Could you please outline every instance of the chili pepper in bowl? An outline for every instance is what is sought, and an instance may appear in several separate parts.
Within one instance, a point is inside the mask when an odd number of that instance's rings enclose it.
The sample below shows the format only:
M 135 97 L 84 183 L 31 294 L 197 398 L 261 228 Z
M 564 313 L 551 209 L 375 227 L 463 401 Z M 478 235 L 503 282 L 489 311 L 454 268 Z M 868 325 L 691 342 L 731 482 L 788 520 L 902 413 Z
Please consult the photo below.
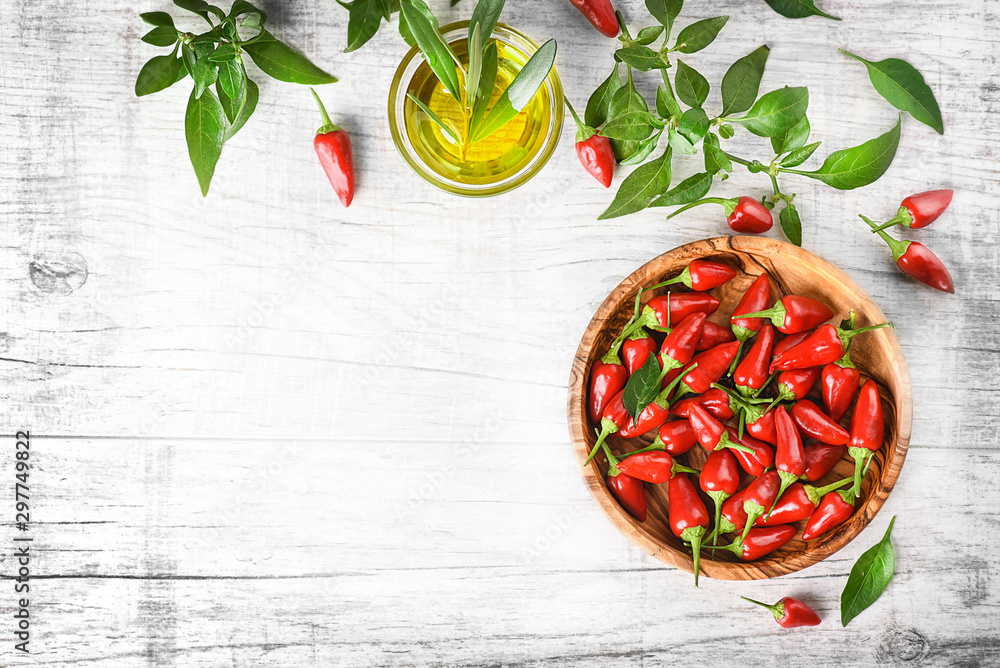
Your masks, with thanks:
M 698 441 L 696 435 L 687 418 L 664 423 L 659 429 L 657 436 L 652 445 L 662 446 L 665 451 L 675 456 L 688 452 Z
M 744 343 L 755 335 L 762 328 L 763 320 L 756 318 L 741 318 L 743 314 L 761 311 L 770 307 L 770 281 L 766 273 L 761 273 L 744 293 L 731 315 L 730 322 L 733 334 L 740 343 L 740 347 L 734 360 L 734 368 Z M 729 369 L 731 374 L 733 369 Z
M 804 485 L 797 482 L 792 484 L 778 499 L 774 508 L 769 515 L 758 518 L 753 526 L 773 526 L 792 523 L 810 517 L 821 503 L 825 495 L 853 482 L 853 477 L 849 477 L 820 488 L 809 485 Z
M 628 371 L 622 363 L 618 353 L 622 344 L 619 340 L 599 361 L 594 364 L 591 372 L 590 387 L 588 397 L 588 415 L 593 423 L 601 419 L 610 400 L 624 388 L 628 377 Z
M 719 535 L 738 531 L 742 532 L 748 519 L 745 511 L 743 507 L 743 500 L 745 489 L 736 492 L 722 504 L 722 514 L 712 532 L 705 540 L 705 542 L 714 541 Z
M 628 439 L 643 435 L 660 426 L 669 419 L 669 397 L 677 385 L 680 379 L 676 378 L 665 386 L 649 405 L 644 408 L 636 421 L 629 414 L 624 425 L 619 425 L 618 436 Z M 664 368 L 661 372 L 661 380 L 670 369 Z M 602 434 L 604 427 L 602 419 Z
M 338 197 L 345 207 L 349 207 L 353 199 L 355 187 L 355 181 L 351 140 L 349 134 L 332 122 L 321 100 L 315 90 L 310 89 L 319 107 L 323 124 L 317 131 L 314 141 L 314 147 L 321 165 Z
M 789 412 L 801 432 L 823 443 L 834 445 L 842 445 L 848 443 L 850 436 L 846 430 L 827 416 L 816 404 L 806 398 L 795 403 Z
M 702 199 L 679 208 L 667 216 L 667 220 L 691 208 L 705 204 L 715 204 L 720 205 L 724 208 L 727 218 L 727 223 L 734 232 L 749 234 L 758 234 L 766 232 L 773 226 L 773 214 L 760 201 L 748 196 L 728 199 L 711 197 Z
M 791 348 L 806 340 L 813 332 L 809 330 L 795 334 L 783 336 L 780 340 L 775 343 L 772 350 L 772 357 L 776 357 L 782 354 Z
M 819 617 L 809 606 L 795 598 L 785 597 L 771 605 L 745 597 L 740 597 L 747 601 L 763 607 L 769 610 L 778 624 L 784 628 L 791 628 L 820 625 L 821 621 Z
M 731 330 L 725 327 L 710 321 L 706 321 L 703 328 L 701 337 L 695 349 L 700 352 L 728 342 L 735 341 L 736 339 Z
M 568 99 L 563 98 L 576 123 L 577 129 L 575 144 L 576 153 L 584 169 L 606 188 L 611 186 L 616 162 L 609 139 L 600 135 L 596 129 L 583 123 Z M 617 31 L 617 20 L 614 25 Z
M 752 561 L 767 555 L 784 546 L 794 537 L 796 530 L 794 526 L 783 525 L 779 526 L 758 527 L 745 530 L 745 534 L 729 545 L 723 546 L 712 546 L 707 549 L 714 550 L 718 549 L 731 551 L 744 561 Z
M 619 32 L 619 25 L 614 8 L 609 0 L 569 0 L 573 5 L 584 15 L 599 32 L 608 37 L 616 37 Z
M 671 331 L 664 340 L 660 350 L 661 365 L 665 368 L 673 369 L 682 367 L 692 360 L 707 316 L 705 313 L 692 313 L 686 317 L 675 327 Z
M 875 231 L 886 229 L 896 225 L 902 225 L 915 229 L 926 227 L 935 221 L 949 206 L 953 197 L 953 189 L 943 189 L 924 192 L 909 196 L 902 201 L 897 213 L 892 219 L 878 225 Z
M 696 404 L 691 407 L 689 421 L 701 446 L 709 451 L 717 451 L 726 448 L 741 450 L 745 452 L 752 453 L 751 449 L 731 440 L 725 426 L 713 417 L 700 405 Z
M 657 347 L 655 340 L 648 334 L 644 328 L 640 328 L 633 333 L 623 342 L 621 352 L 629 375 L 636 373 L 645 363 L 650 354 L 655 354 Z
M 785 295 L 774 306 L 768 309 L 752 313 L 743 314 L 741 318 L 768 318 L 780 332 L 787 334 L 796 334 L 816 327 L 833 317 L 833 312 L 825 305 L 813 299 L 797 295 Z
M 737 492 L 740 482 L 740 470 L 736 458 L 726 449 L 712 452 L 708 457 L 699 476 L 699 483 L 701 488 L 713 501 L 715 508 L 715 516 L 714 526 L 718 526 L 720 522 L 722 506 L 727 499 Z
M 954 282 L 946 266 L 932 251 L 919 242 L 907 240 L 899 240 L 892 237 L 882 230 L 876 232 L 890 248 L 894 260 L 901 271 L 916 280 L 938 290 L 949 293 L 955 293 Z M 860 217 L 875 230 L 876 224 L 868 218 Z
M 711 415 L 719 420 L 728 420 L 734 416 L 730 395 L 722 389 L 713 388 L 702 394 L 678 400 L 671 405 L 671 412 L 680 417 L 689 418 L 692 405 L 697 404 L 701 406 Z
M 619 461 L 617 465 L 619 471 L 623 472 L 641 481 L 657 484 L 667 482 L 677 473 L 698 473 L 698 471 L 676 463 L 668 452 L 661 451 L 650 451 L 631 455 Z
M 821 501 L 815 511 L 810 517 L 802 534 L 802 540 L 811 540 L 838 526 L 850 518 L 854 511 L 856 495 L 853 489 L 832 491 L 823 496 Z
M 692 261 L 678 276 L 655 285 L 648 289 L 655 289 L 680 283 L 696 291 L 707 291 L 725 284 L 737 274 L 732 268 L 723 263 L 697 259 Z
M 816 442 L 804 445 L 805 465 L 805 472 L 802 478 L 808 481 L 817 481 L 832 470 L 835 466 L 847 453 L 847 447 L 843 445 L 832 445 Z
M 844 356 L 835 362 L 824 365 L 821 374 L 821 387 L 824 406 L 828 415 L 835 421 L 839 421 L 846 413 L 860 385 L 860 374 L 850 358 L 850 341 L 845 346 Z M 854 329 L 855 314 L 853 310 L 847 324 L 849 329 Z
M 740 541 L 745 540 L 748 532 L 758 517 L 764 515 L 774 504 L 778 497 L 779 489 L 781 485 L 781 479 L 777 471 L 772 470 L 762 474 L 747 486 L 744 496 L 744 509 L 747 513 L 748 519 L 742 535 Z
M 775 330 L 769 323 L 765 323 L 753 343 L 747 354 L 737 366 L 733 374 L 733 380 L 738 391 L 744 395 L 754 395 L 764 387 L 768 380 L 769 376 L 768 366 L 771 359 L 771 352 L 775 337 Z
M 852 489 L 856 497 L 860 495 L 862 469 L 875 452 L 881 448 L 884 437 L 884 414 L 879 393 L 875 382 L 869 378 L 862 387 L 851 419 L 848 452 L 855 461 L 855 483 Z
M 602 444 L 609 466 L 606 481 L 609 489 L 627 511 L 636 519 L 641 522 L 646 519 L 647 511 L 647 501 L 643 485 L 641 481 L 629 475 L 620 472 L 617 467 L 618 461 L 611 452 L 606 443 Z
M 702 394 L 711 389 L 712 384 L 716 382 L 723 376 L 733 360 L 739 347 L 739 343 L 734 341 L 720 345 L 696 355 L 691 359 L 692 366 L 685 368 L 682 376 L 683 380 L 679 387 L 677 397 L 682 396 L 687 393 Z
M 669 523 L 674 535 L 691 545 L 696 588 L 700 571 L 700 553 L 702 540 L 709 526 L 709 517 L 708 512 L 695 487 L 686 474 L 681 473 L 671 478 L 668 483 Z
M 780 372 L 777 377 L 777 383 L 778 392 L 772 404 L 774 406 L 781 402 L 797 401 L 805 397 L 816 383 L 820 376 L 822 370 L 819 366 L 809 368 L 789 370 Z
M 719 300 L 711 295 L 701 292 L 670 293 L 651 298 L 643 308 L 638 318 L 623 332 L 627 335 L 640 327 L 647 327 L 662 331 L 668 331 L 675 325 L 693 313 L 702 313 L 709 315 L 717 310 L 720 304 Z
M 746 429 L 749 434 L 755 438 L 775 446 L 777 442 L 777 432 L 775 424 L 774 410 L 765 412 L 759 419 L 752 421 L 747 421 Z
M 797 481 L 805 473 L 805 458 L 800 434 L 792 419 L 788 414 L 784 406 L 779 406 L 775 411 L 775 424 L 777 432 L 777 446 L 775 460 L 775 465 L 780 481 L 780 486 L 777 494 L 772 504 L 769 508 L 768 513 L 772 512 L 777 501 L 789 486 Z
M 845 329 L 829 324 L 822 325 L 812 334 L 802 342 L 786 350 L 774 359 L 770 366 L 770 371 L 801 369 L 826 365 L 842 359 L 853 337 L 865 332 L 887 327 L 893 327 L 892 322 L 853 329 Z
M 730 440 L 743 446 L 748 450 L 733 449 L 733 453 L 742 468 L 751 475 L 760 477 L 774 462 L 774 450 L 766 443 L 746 434 L 739 436 L 735 428 L 727 425 L 727 433 Z

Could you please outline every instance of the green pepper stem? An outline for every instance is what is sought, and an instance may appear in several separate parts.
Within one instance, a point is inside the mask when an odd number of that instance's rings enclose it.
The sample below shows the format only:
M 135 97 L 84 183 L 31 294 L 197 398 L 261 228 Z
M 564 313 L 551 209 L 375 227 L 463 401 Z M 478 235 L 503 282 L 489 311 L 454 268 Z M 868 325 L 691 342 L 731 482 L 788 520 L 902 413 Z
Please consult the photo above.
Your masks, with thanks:
M 709 197 L 691 203 L 681 207 L 667 216 L 666 221 L 681 213 L 692 208 L 706 204 L 718 204 L 724 207 L 727 211 L 727 216 L 731 214 L 731 210 L 733 210 L 738 202 L 736 198 L 730 199 L 714 197 Z
M 322 121 L 322 126 L 317 130 L 317 134 L 326 134 L 332 132 L 339 131 L 340 127 L 333 123 L 329 116 L 327 111 L 322 101 L 314 89 L 311 86 L 310 89 L 319 107 Z
M 790 485 L 798 480 L 799 476 L 785 471 L 779 471 L 780 485 L 779 490 L 771 506 L 766 513 L 765 520 L 769 518 L 779 500 Z
M 601 422 L 601 426 L 602 428 L 598 439 L 584 464 L 584 466 L 588 465 L 603 445 L 608 436 L 618 431 L 619 429 L 615 423 L 609 419 L 603 418 Z
M 909 210 L 904 206 L 900 206 L 895 216 L 891 219 L 874 228 L 873 229 L 873 233 L 898 225 L 904 225 L 908 227 L 912 225 L 913 219 Z
M 877 233 L 890 248 L 893 255 L 894 261 L 898 262 L 899 258 L 905 253 L 910 243 L 909 241 L 898 240 L 890 236 L 883 230 L 878 229 L 878 225 L 863 215 L 858 216 L 872 228 L 873 232 Z
M 850 447 L 848 450 L 849 454 L 855 461 L 855 468 L 854 483 L 852 490 L 856 497 L 860 496 L 860 492 L 863 475 L 862 470 L 866 462 L 873 456 L 873 452 L 864 447 Z M 863 473 L 867 473 L 866 467 Z
M 609 463 L 608 476 L 610 477 L 614 477 L 620 474 L 618 467 L 619 460 L 615 458 L 606 442 L 605 442 L 600 445 L 604 451 Z
M 596 130 L 582 122 L 569 100 L 568 97 L 564 96 L 564 101 L 575 121 L 577 128 L 577 132 L 575 140 L 577 143 L 588 140 L 596 134 L 597 134 Z
M 776 604 L 772 605 L 741 596 L 742 599 L 768 609 L 777 621 L 784 617 L 785 613 L 785 608 L 784 604 L 780 602 Z

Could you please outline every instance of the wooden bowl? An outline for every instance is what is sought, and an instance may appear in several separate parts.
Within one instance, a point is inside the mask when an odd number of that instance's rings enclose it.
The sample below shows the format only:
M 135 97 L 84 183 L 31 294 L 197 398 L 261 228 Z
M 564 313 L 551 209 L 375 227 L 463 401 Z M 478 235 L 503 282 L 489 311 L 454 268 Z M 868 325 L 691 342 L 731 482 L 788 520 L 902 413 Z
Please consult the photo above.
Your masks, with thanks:
M 721 237 L 689 243 L 655 258 L 626 278 L 604 301 L 585 332 L 574 360 L 569 384 L 568 415 L 574 450 L 581 467 L 597 439 L 587 414 L 586 401 L 591 367 L 605 352 L 632 312 L 639 287 L 648 286 L 678 274 L 692 259 L 708 259 L 723 262 L 735 269 L 738 276 L 712 292 L 722 303 L 710 320 L 724 325 L 744 291 L 760 273 L 767 272 L 771 280 L 773 300 L 792 293 L 818 299 L 832 308 L 837 323 L 853 308 L 857 313 L 857 326 L 886 322 L 886 317 L 872 299 L 846 273 L 814 254 L 785 242 L 762 237 Z M 794 572 L 816 563 L 845 546 L 864 529 L 885 502 L 901 470 L 911 433 L 912 397 L 908 371 L 895 332 L 887 328 L 860 335 L 853 340 L 851 355 L 864 380 L 872 377 L 878 385 L 886 417 L 885 444 L 874 456 L 853 516 L 841 526 L 808 543 L 800 539 L 806 521 L 799 522 L 796 537 L 779 550 L 759 560 L 744 563 L 729 551 L 721 551 L 714 557 L 702 550 L 701 573 L 714 578 L 740 580 L 769 578 Z M 648 500 L 647 520 L 638 523 L 618 503 L 606 486 L 607 462 L 602 453 L 581 471 L 588 487 L 607 517 L 627 538 L 656 559 L 691 573 L 694 567 L 689 551 L 671 531 L 667 519 L 667 485 L 645 484 Z M 616 455 L 650 444 L 655 432 L 629 441 L 612 436 L 607 441 Z M 845 457 L 826 478 L 812 484 L 819 486 L 854 474 L 853 462 Z M 700 470 L 708 453 L 697 446 L 678 460 Z M 660 290 L 644 295 L 643 301 L 664 292 Z M 711 514 L 713 505 L 706 495 L 702 496 Z M 812 398 L 820 403 L 818 382 Z

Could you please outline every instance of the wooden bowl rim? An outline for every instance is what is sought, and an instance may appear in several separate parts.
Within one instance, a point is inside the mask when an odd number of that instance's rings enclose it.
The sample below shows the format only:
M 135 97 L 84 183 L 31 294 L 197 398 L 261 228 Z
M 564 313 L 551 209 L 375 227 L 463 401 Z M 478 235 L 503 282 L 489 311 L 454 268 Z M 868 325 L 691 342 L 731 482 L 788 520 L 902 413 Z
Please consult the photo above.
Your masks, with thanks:
M 668 265 L 675 254 L 697 257 L 734 251 L 754 255 L 788 255 L 812 265 L 839 284 L 837 288 L 855 296 L 857 303 L 867 302 L 866 309 L 883 323 L 887 320 L 877 303 L 845 272 L 816 254 L 787 242 L 765 237 L 727 236 L 704 239 L 679 246 L 652 259 L 628 275 L 604 300 L 587 326 L 573 361 L 568 392 L 567 412 L 573 449 L 585 483 L 604 514 L 623 535 L 653 558 L 687 572 L 693 573 L 693 563 L 690 555 L 658 540 L 623 509 L 610 493 L 596 459 L 584 467 L 589 451 L 584 431 L 587 427 L 585 396 L 589 374 L 588 361 L 595 343 L 606 323 L 621 307 L 637 276 L 656 274 L 658 265 Z M 896 356 L 895 373 L 899 391 L 893 393 L 897 419 L 896 437 L 893 458 L 885 462 L 885 472 L 878 484 L 855 514 L 861 518 L 854 530 L 837 532 L 831 539 L 784 560 L 768 563 L 767 569 L 759 568 L 759 562 L 727 562 L 701 559 L 701 574 L 716 579 L 736 580 L 763 579 L 793 573 L 819 562 L 847 545 L 867 526 L 881 508 L 894 486 L 906 456 L 912 428 L 912 392 L 907 365 L 894 330 L 888 328 L 874 331 L 872 336 L 880 336 Z

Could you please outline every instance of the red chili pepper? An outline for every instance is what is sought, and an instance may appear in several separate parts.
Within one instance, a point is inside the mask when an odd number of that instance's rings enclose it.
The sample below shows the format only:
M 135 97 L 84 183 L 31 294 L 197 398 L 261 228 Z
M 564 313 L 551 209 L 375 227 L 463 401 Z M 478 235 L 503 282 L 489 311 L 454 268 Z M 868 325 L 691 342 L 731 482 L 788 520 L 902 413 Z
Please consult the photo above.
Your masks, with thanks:
M 774 504 L 790 485 L 798 480 L 805 473 L 805 457 L 800 434 L 784 406 L 779 406 L 775 411 L 775 423 L 777 431 L 777 446 L 775 464 L 780 480 L 780 487 Z M 773 503 L 768 512 L 773 510 Z
M 622 342 L 618 342 L 598 361 L 592 366 L 588 404 L 588 414 L 592 422 L 596 422 L 601 419 L 610 399 L 622 391 L 628 379 L 628 371 L 617 354 Z
M 719 388 L 712 388 L 705 393 L 679 400 L 671 405 L 671 412 L 680 417 L 689 418 L 691 406 L 697 404 L 701 406 L 711 415 L 719 420 L 730 420 L 734 415 L 729 394 Z
M 860 374 L 850 359 L 850 343 L 845 344 L 845 351 L 842 358 L 834 362 L 824 365 L 821 374 L 821 384 L 824 406 L 829 416 L 835 421 L 839 421 L 846 413 L 860 384 Z M 852 310 L 848 325 L 849 329 L 854 329 L 855 314 Z
M 603 34 L 608 37 L 617 37 L 619 30 L 619 26 L 614 9 L 609 0 L 570 0 L 573 5 L 578 8 L 589 21 Z
M 323 124 L 317 131 L 314 141 L 314 148 L 321 164 L 334 190 L 345 207 L 349 207 L 354 196 L 355 182 L 351 141 L 348 134 L 332 122 L 316 91 L 310 88 L 319 106 Z
M 793 628 L 805 626 L 815 626 L 821 624 L 821 619 L 809 606 L 795 598 L 787 597 L 783 598 L 774 605 L 770 605 L 745 597 L 740 597 L 747 601 L 761 606 L 770 610 L 778 624 L 784 628 Z
M 805 471 L 803 478 L 808 481 L 816 481 L 823 477 L 832 470 L 837 463 L 842 460 L 847 451 L 846 445 L 831 445 L 817 442 L 804 445 L 805 461 Z
M 772 357 L 776 357 L 782 354 L 791 348 L 806 340 L 812 333 L 810 329 L 796 334 L 788 335 L 783 336 L 780 341 L 776 342 L 772 350 Z
M 741 466 L 746 472 L 754 476 L 761 476 L 774 462 L 774 450 L 766 443 L 746 434 L 740 437 L 733 427 L 727 425 L 727 434 L 731 440 L 749 449 L 751 452 L 736 449 L 732 451 Z
M 953 190 L 948 189 L 923 192 L 909 196 L 902 201 L 895 217 L 877 226 L 880 231 L 899 224 L 915 229 L 926 227 L 936 220 L 949 206 L 953 197 Z
M 807 523 L 802 536 L 803 540 L 811 540 L 838 526 L 850 518 L 854 511 L 855 495 L 853 489 L 847 490 L 836 490 L 825 495 Z
M 747 423 L 747 431 L 755 438 L 775 446 L 777 442 L 777 431 L 775 425 L 774 410 L 764 413 L 762 417 L 755 421 Z
M 577 155 L 585 170 L 606 188 L 611 186 L 616 162 L 609 139 L 599 135 L 596 129 L 583 123 L 567 98 L 563 98 L 576 123 L 577 129 L 575 146 Z M 615 29 L 617 32 L 617 20 L 615 20 Z
M 795 295 L 785 295 L 773 307 L 759 312 L 744 314 L 744 318 L 769 318 L 778 330 L 786 334 L 796 334 L 816 327 L 832 317 L 833 313 L 827 306 L 811 298 Z
M 691 545 L 696 587 L 700 570 L 700 550 L 702 540 L 709 526 L 709 516 L 705 505 L 698 494 L 697 490 L 687 475 L 682 473 L 671 478 L 668 484 L 669 522 L 674 535 Z
M 778 393 L 771 405 L 775 405 L 783 401 L 794 401 L 804 398 L 809 392 L 821 375 L 821 367 L 812 367 L 812 368 L 783 371 L 777 376 L 778 386 Z
M 722 515 L 716 528 L 713 532 L 713 540 L 719 534 L 730 533 L 738 531 L 742 532 L 746 524 L 748 518 L 744 508 L 744 499 L 745 489 L 736 492 L 722 505 Z
M 733 380 L 738 390 L 745 395 L 752 395 L 763 388 L 769 379 L 768 365 L 771 359 L 771 352 L 775 337 L 775 329 L 768 323 L 763 326 L 747 354 L 737 366 L 733 375 Z
M 626 328 L 626 335 L 638 328 L 643 326 L 662 331 L 668 331 L 674 326 L 688 316 L 694 313 L 702 313 L 709 315 L 718 309 L 720 303 L 718 299 L 706 293 L 698 292 L 687 292 L 683 293 L 669 293 L 652 298 L 645 305 L 640 315 L 633 324 Z
M 869 378 L 862 387 L 851 419 L 848 453 L 855 461 L 855 483 L 852 489 L 856 496 L 860 495 L 862 469 L 873 453 L 881 448 L 884 438 L 884 414 L 879 393 L 875 382 Z
M 698 342 L 701 336 L 703 326 L 707 317 L 706 313 L 692 313 L 686 317 L 667 335 L 660 349 L 661 366 L 672 369 L 682 367 L 692 360 Z
M 752 453 L 751 449 L 731 440 L 724 425 L 709 414 L 702 406 L 696 404 L 691 407 L 689 420 L 701 446 L 709 451 L 715 451 L 727 448 L 741 450 L 745 452 Z
M 697 259 L 692 261 L 679 275 L 653 286 L 648 289 L 655 289 L 681 283 L 690 288 L 697 291 L 707 291 L 725 284 L 737 274 L 732 268 L 723 263 Z
M 725 373 L 734 359 L 740 344 L 734 341 L 713 348 L 695 355 L 691 360 L 692 365 L 697 365 L 696 369 L 690 366 L 686 368 L 677 396 L 682 396 L 687 393 L 702 394 L 711 389 L 712 384 L 718 381 Z
M 657 347 L 655 340 L 648 334 L 644 328 L 640 328 L 626 339 L 622 345 L 622 353 L 629 375 L 636 373 L 645 363 L 650 354 L 655 354 Z
M 827 416 L 816 404 L 806 398 L 795 403 L 789 412 L 801 432 L 824 443 L 832 445 L 842 445 L 847 443 L 850 436 L 846 430 Z
M 719 527 L 723 502 L 738 491 L 741 477 L 739 467 L 735 457 L 726 449 L 712 452 L 708 457 L 699 476 L 700 488 L 713 500 L 715 508 L 715 516 L 714 526 Z M 713 537 L 717 539 L 717 535 Z
M 919 242 L 907 240 L 898 240 L 890 236 L 884 230 L 877 230 L 878 235 L 883 239 L 890 248 L 894 260 L 901 271 L 916 280 L 938 290 L 950 293 L 955 293 L 954 282 L 948 270 L 942 261 L 931 251 L 925 246 Z M 863 220 L 875 230 L 876 224 L 861 215 Z
M 764 473 L 748 485 L 744 497 L 744 508 L 748 516 L 748 521 L 740 540 L 745 540 L 747 533 L 757 518 L 765 514 L 773 505 L 778 497 L 779 489 L 781 485 L 781 479 L 777 471 L 772 470 Z
M 731 544 L 726 546 L 710 547 L 711 550 L 724 549 L 731 551 L 745 561 L 751 561 L 765 556 L 787 544 L 795 536 L 796 530 L 794 526 L 782 525 L 780 526 L 751 528 L 748 532 L 745 528 L 745 535 L 735 541 Z
M 778 499 L 774 508 L 768 516 L 760 517 L 755 521 L 754 526 L 774 526 L 792 523 L 807 518 L 813 514 L 824 495 L 828 493 L 853 482 L 853 478 L 846 478 L 829 485 L 819 488 L 809 485 L 803 485 L 797 482 L 792 484 Z
M 653 401 L 643 409 L 636 421 L 629 415 L 624 425 L 619 426 L 618 435 L 622 438 L 628 439 L 643 435 L 660 426 L 669 418 L 669 396 L 680 380 L 676 378 L 665 386 Z M 602 434 L 604 425 L 602 419 Z
M 801 343 L 788 349 L 774 359 L 770 366 L 771 372 L 824 366 L 842 359 L 852 338 L 861 333 L 886 327 L 892 327 L 892 323 L 881 324 L 853 329 L 845 329 L 829 324 L 822 325 L 811 335 Z
M 609 467 L 606 480 L 608 486 L 612 493 L 631 515 L 641 522 L 646 519 L 647 511 L 647 500 L 642 482 L 635 478 L 619 471 L 617 467 L 618 462 L 606 444 L 602 445 L 609 463 Z
M 679 472 L 698 473 L 698 471 L 677 464 L 668 452 L 660 451 L 649 451 L 632 455 L 618 462 L 618 470 L 642 481 L 657 484 L 669 481 L 674 474 Z
M 723 326 L 717 324 L 710 321 L 706 321 L 703 328 L 701 337 L 696 348 L 697 351 L 703 351 L 714 347 L 718 345 L 736 340 L 731 330 Z
M 770 306 L 770 282 L 767 274 L 761 274 L 748 288 L 735 308 L 731 317 L 732 330 L 737 340 L 743 342 L 749 339 L 761 329 L 763 321 L 757 318 L 741 318 L 742 314 L 757 312 L 766 309 Z
M 769 231 L 773 225 L 773 217 L 771 211 L 764 206 L 760 201 L 748 196 L 728 199 L 712 197 L 702 199 L 679 208 L 666 217 L 669 219 L 691 208 L 705 204 L 716 204 L 723 207 L 727 216 L 727 223 L 732 230 L 739 233 L 758 234 Z
M 665 451 L 675 456 L 688 452 L 698 441 L 695 433 L 688 420 L 682 419 L 664 423 L 660 428 L 657 436 L 652 445 L 663 447 Z

